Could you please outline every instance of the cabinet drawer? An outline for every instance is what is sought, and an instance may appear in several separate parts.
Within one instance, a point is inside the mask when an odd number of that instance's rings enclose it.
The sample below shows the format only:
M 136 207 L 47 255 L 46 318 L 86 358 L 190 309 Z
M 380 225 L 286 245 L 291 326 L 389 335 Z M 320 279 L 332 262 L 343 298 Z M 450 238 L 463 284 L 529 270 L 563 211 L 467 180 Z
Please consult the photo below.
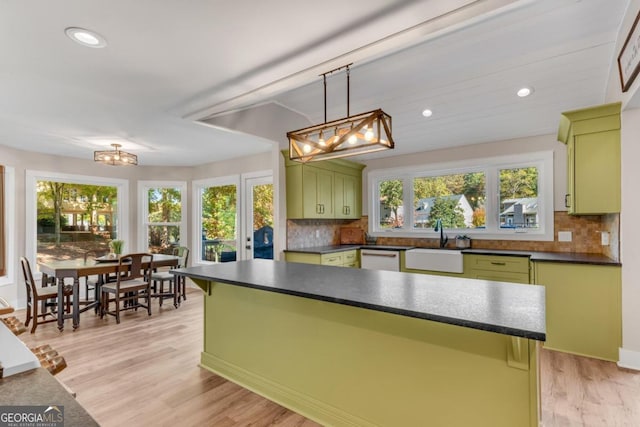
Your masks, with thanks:
M 481 270 L 486 271 L 519 273 L 529 275 L 529 257 L 523 257 L 501 256 L 479 255 L 464 255 L 465 267 L 465 271 Z
M 469 277 L 474 279 L 494 281 L 509 282 L 516 283 L 529 284 L 530 282 L 528 273 L 515 273 L 511 272 L 491 271 L 480 271 L 476 270 L 471 273 Z
M 345 263 L 351 263 L 355 261 L 357 261 L 357 253 L 358 252 L 354 251 L 343 252 L 344 262 Z
M 321 264 L 324 265 L 329 265 L 338 266 L 343 265 L 344 262 L 342 253 L 332 253 L 330 254 L 326 254 L 322 255 L 321 260 Z

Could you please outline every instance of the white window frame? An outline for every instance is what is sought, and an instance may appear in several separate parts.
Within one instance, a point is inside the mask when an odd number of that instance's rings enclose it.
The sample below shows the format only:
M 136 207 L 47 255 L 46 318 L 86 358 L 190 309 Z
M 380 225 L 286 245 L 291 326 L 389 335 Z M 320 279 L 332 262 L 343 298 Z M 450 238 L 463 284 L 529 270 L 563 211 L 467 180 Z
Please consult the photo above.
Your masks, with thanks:
M 129 234 L 129 220 L 128 216 L 129 208 L 129 181 L 125 179 L 110 178 L 104 177 L 80 175 L 32 170 L 26 170 L 25 177 L 25 205 L 26 203 L 25 220 L 25 253 L 33 268 L 36 264 L 37 252 L 37 181 L 52 181 L 103 186 L 111 186 L 117 188 L 117 217 L 118 221 L 117 228 L 118 236 L 122 236 L 125 241 L 125 247 L 127 238 Z M 41 274 L 34 272 L 34 277 L 40 278 Z
M 369 201 L 369 233 L 374 236 L 381 237 L 438 238 L 439 234 L 430 229 L 413 228 L 413 179 L 420 177 L 449 175 L 462 173 L 481 172 L 486 173 L 486 223 L 484 229 L 451 229 L 445 230 L 452 238 L 456 234 L 464 234 L 474 239 L 526 240 L 545 241 L 554 241 L 553 150 L 515 155 L 472 159 L 464 161 L 441 163 L 410 167 L 374 170 L 368 173 Z M 534 229 L 521 228 L 515 229 L 501 229 L 498 222 L 499 170 L 534 166 L 538 168 L 538 195 L 539 227 Z M 404 220 L 403 227 L 398 229 L 383 229 L 379 227 L 379 184 L 383 181 L 395 179 L 403 180 L 403 192 Z
M 138 199 L 139 203 L 138 210 L 139 213 L 138 218 L 139 225 L 138 230 L 138 250 L 148 252 L 148 227 L 152 225 L 161 226 L 180 226 L 180 246 L 187 246 L 188 229 L 187 226 L 188 210 L 187 189 L 187 185 L 186 181 L 138 181 Z M 181 210 L 181 222 L 149 222 L 148 201 L 148 190 L 157 188 L 176 188 L 180 189 Z
M 4 165 L 4 209 L 3 216 L 4 220 L 5 244 L 5 274 L 0 277 L 0 287 L 16 284 L 15 251 L 9 248 L 16 248 L 15 231 L 16 227 L 15 218 L 15 168 Z M 16 300 L 10 303 L 16 304 Z
M 240 175 L 227 176 L 195 180 L 192 183 L 193 206 L 192 251 L 195 256 L 191 257 L 193 264 L 215 264 L 215 262 L 202 259 L 202 190 L 210 187 L 232 185 L 236 186 L 236 222 L 235 226 L 236 232 L 236 253 L 238 257 L 241 250 L 242 238 L 242 230 L 239 229 L 240 223 L 242 192 Z

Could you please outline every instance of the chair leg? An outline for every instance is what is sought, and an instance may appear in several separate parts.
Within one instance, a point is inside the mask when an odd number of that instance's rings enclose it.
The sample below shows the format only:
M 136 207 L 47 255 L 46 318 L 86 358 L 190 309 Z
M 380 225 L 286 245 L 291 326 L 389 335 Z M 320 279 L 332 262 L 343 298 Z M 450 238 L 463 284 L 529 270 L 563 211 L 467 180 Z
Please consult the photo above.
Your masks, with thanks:
M 32 303 L 29 299 L 27 302 L 27 306 L 26 311 L 27 309 L 26 316 L 25 327 L 28 327 L 32 317 Z
M 38 323 L 38 301 L 34 301 L 33 307 L 33 325 L 31 330 L 30 333 L 35 333 Z
M 116 293 L 115 301 L 115 305 L 116 321 L 118 325 L 120 322 L 120 297 L 119 293 Z
M 147 307 L 148 315 L 151 316 L 151 288 L 149 287 L 147 288 L 146 297 Z M 160 297 L 160 301 L 162 301 L 162 297 Z

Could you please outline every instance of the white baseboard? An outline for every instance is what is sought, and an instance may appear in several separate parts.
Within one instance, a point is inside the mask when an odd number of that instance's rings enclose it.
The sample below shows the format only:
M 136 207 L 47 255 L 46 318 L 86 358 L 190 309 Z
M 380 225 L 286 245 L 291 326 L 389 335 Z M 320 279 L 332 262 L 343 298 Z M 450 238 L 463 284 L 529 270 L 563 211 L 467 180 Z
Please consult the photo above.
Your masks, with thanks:
M 619 350 L 619 360 L 617 364 L 619 367 L 624 368 L 636 370 L 640 371 L 640 352 L 621 348 Z

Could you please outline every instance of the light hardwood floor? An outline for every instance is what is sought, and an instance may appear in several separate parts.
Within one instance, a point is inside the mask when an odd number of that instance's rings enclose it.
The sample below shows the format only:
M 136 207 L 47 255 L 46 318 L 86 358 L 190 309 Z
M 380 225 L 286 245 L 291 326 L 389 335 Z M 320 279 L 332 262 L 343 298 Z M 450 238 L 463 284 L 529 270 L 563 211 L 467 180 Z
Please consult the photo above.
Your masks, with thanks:
M 113 317 L 101 320 L 91 312 L 82 314 L 80 328 L 73 333 L 70 326 L 60 335 L 54 323 L 39 326 L 35 334 L 24 333 L 20 337 L 30 347 L 48 343 L 65 356 L 68 367 L 56 376 L 77 394 L 77 399 L 102 426 L 273 426 L 319 426 L 313 422 L 197 366 L 202 348 L 202 293 L 190 288 L 187 301 L 177 310 L 167 303 L 160 310 L 155 300 L 151 318 L 144 311 L 123 313 L 120 326 Z M 541 384 L 542 422 L 543 426 L 640 426 L 640 373 L 617 368 L 616 364 L 545 350 L 541 350 Z M 18 316 L 24 320 L 24 313 L 19 311 Z

